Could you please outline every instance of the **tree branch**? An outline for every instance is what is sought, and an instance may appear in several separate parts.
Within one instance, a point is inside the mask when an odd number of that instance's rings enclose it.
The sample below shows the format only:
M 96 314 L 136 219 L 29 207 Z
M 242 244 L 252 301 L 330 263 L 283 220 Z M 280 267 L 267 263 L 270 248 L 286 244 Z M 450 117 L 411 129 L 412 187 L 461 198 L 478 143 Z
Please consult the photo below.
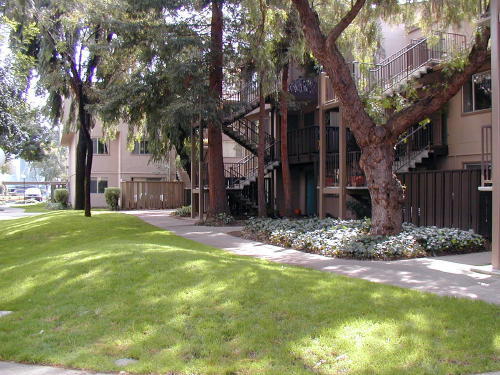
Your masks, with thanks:
M 89 62 L 87 66 L 86 81 L 87 84 L 91 84 L 96 69 L 100 62 L 101 58 L 102 57 L 98 54 L 93 54 L 93 55 L 89 60 Z M 101 36 L 102 30 L 100 25 L 97 25 L 93 34 L 95 39 L 95 44 L 99 43 L 99 40 Z
M 300 18 L 306 40 L 314 55 L 323 66 L 325 71 L 329 77 L 334 90 L 342 106 L 343 112 L 343 117 L 349 127 L 353 132 L 359 145 L 361 146 L 366 145 L 386 136 L 381 126 L 378 133 L 374 133 L 375 128 L 375 124 L 363 108 L 363 104 L 361 100 L 349 66 L 342 55 L 334 40 L 331 45 L 327 45 L 325 37 L 321 30 L 319 18 L 317 14 L 310 6 L 308 0 L 292 0 L 299 13 Z M 358 0 L 357 6 L 362 6 L 364 0 Z M 349 18 L 345 18 L 346 22 Z
M 414 104 L 391 116 L 387 122 L 387 127 L 396 138 L 411 126 L 426 118 L 436 111 L 443 107 L 462 87 L 465 84 L 472 74 L 476 73 L 488 60 L 489 53 L 488 48 L 488 44 L 490 36 L 490 27 L 484 27 L 481 33 L 477 33 L 475 42 L 468 56 L 468 63 L 463 70 L 455 72 L 451 76 L 447 76 L 442 72 L 436 72 L 439 76 L 434 78 L 432 82 L 440 82 L 439 86 L 425 90 L 420 90 L 419 94 L 420 96 Z M 426 77 L 425 76 L 419 81 L 423 81 Z
M 65 52 L 59 52 L 67 62 L 69 65 L 69 69 L 71 73 L 70 80 L 70 84 L 75 94 L 78 95 L 78 88 L 80 83 L 81 85 L 81 80 L 77 70 L 76 65 L 71 56 Z M 53 45 L 55 50 L 57 51 L 56 45 L 57 45 L 55 37 L 51 33 L 48 29 L 45 29 L 45 33 L 47 34 Z
M 326 42 L 329 47 L 333 45 L 337 40 L 345 29 L 350 25 L 359 13 L 367 0 L 357 0 L 356 2 L 349 11 L 337 24 L 330 32 L 328 35 Z
M 316 52 L 317 54 L 324 55 L 323 51 L 325 48 L 326 39 L 320 28 L 320 23 L 319 18 L 317 14 L 310 6 L 307 0 L 292 0 L 299 13 L 305 36 L 308 43 L 310 47 L 314 52 L 316 56 Z

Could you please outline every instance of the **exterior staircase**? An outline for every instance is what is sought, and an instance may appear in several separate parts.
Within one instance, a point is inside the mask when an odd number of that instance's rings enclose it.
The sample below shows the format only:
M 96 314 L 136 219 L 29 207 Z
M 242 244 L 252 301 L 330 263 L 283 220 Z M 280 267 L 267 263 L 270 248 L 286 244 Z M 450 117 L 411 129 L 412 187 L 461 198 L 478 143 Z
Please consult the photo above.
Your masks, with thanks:
M 465 35 L 441 32 L 435 32 L 432 36 L 411 41 L 407 46 L 377 64 L 365 64 L 356 62 L 352 62 L 352 73 L 360 93 L 376 92 L 383 96 L 391 96 L 396 93 L 402 91 L 409 82 L 431 72 L 440 64 L 460 52 L 464 51 L 467 46 Z M 431 156 L 434 151 L 432 135 L 432 124 L 415 126 L 402 136 L 395 147 L 394 173 L 403 173 L 415 168 Z
M 237 215 L 251 216 L 256 214 L 258 208 L 257 201 L 257 188 L 256 184 L 258 175 L 258 156 L 254 154 L 250 154 L 241 160 L 235 163 L 225 163 L 226 191 L 228 192 L 229 204 L 232 212 Z M 271 172 L 280 165 L 279 156 L 279 141 L 271 141 L 266 145 L 264 173 L 266 175 Z
M 425 125 L 420 125 L 413 128 L 401 137 L 395 147 L 395 159 L 393 169 L 395 173 L 403 173 L 408 172 L 412 169 L 416 168 L 418 164 L 420 164 L 426 159 L 430 157 L 433 152 L 432 126 L 430 123 Z
M 258 173 L 258 156 L 251 154 L 235 163 L 225 163 L 226 188 L 230 190 L 241 190 L 255 182 L 256 182 Z M 268 144 L 265 151 L 265 162 L 264 173 L 266 174 L 271 172 L 280 165 L 279 156 L 279 141 L 274 141 Z
M 410 41 L 412 42 L 400 50 L 377 64 L 367 64 L 356 62 L 352 62 L 352 73 L 356 83 L 360 92 L 371 92 L 377 90 L 384 96 L 390 96 L 397 92 L 402 90 L 407 83 L 412 80 L 420 77 L 432 71 L 436 66 L 466 49 L 467 45 L 465 36 L 459 34 L 440 32 L 434 32 L 432 36 Z
M 255 213 L 257 209 L 256 183 L 258 172 L 258 156 L 259 128 L 257 124 L 249 120 L 245 116 L 260 106 L 260 90 L 258 82 L 250 82 L 238 91 L 227 93 L 223 96 L 223 110 L 224 114 L 222 126 L 223 132 L 233 140 L 251 153 L 236 163 L 225 163 L 224 170 L 226 181 L 226 189 L 228 193 L 230 207 L 232 212 L 238 214 L 250 215 Z M 273 171 L 279 164 L 279 145 L 270 134 L 265 133 L 265 175 Z M 278 87 L 274 85 L 266 95 L 271 94 Z

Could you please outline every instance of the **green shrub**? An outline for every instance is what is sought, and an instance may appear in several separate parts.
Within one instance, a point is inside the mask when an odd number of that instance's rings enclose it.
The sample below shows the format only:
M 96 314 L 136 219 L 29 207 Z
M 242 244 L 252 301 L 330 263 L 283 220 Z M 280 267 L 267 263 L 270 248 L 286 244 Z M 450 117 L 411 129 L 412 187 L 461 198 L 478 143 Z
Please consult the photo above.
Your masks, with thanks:
M 208 218 L 204 221 L 199 223 L 200 225 L 213 226 L 224 226 L 232 224 L 236 221 L 235 220 L 233 216 L 229 214 L 225 213 L 220 213 L 215 215 L 215 217 Z
M 119 206 L 119 200 L 121 191 L 120 188 L 116 187 L 109 187 L 107 188 L 106 188 L 104 193 L 107 205 L 112 210 L 118 210 Z
M 54 192 L 54 199 L 56 203 L 60 203 L 65 209 L 68 205 L 69 193 L 67 189 L 56 189 Z
M 191 205 L 187 205 L 189 206 L 185 206 L 178 208 L 174 211 L 174 215 L 177 216 L 183 217 L 187 217 L 191 216 Z
M 65 206 L 60 203 L 56 203 L 48 202 L 45 207 L 48 210 L 63 210 L 67 209 L 67 206 Z
M 483 237 L 472 232 L 453 228 L 419 227 L 404 222 L 402 233 L 392 236 L 370 236 L 371 219 L 355 220 L 321 219 L 313 218 L 296 220 L 284 219 L 278 220 L 253 218 L 246 222 L 244 233 L 250 237 L 280 246 L 289 247 L 326 256 L 365 259 L 380 259 L 384 260 L 450 254 L 484 251 L 485 242 Z

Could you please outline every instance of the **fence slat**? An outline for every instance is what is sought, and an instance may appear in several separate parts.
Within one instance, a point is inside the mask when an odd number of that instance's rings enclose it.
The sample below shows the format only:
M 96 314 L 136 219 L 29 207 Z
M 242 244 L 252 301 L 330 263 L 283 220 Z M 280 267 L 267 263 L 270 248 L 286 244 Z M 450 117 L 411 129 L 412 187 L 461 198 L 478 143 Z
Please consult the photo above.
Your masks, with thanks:
M 121 207 L 128 210 L 143 209 L 156 209 L 177 208 L 184 205 L 184 182 L 142 181 L 126 181 L 121 183 Z
M 406 188 L 406 199 L 403 206 L 404 221 L 420 225 L 444 227 L 452 227 L 467 230 L 471 229 L 487 236 L 492 226 L 484 212 L 488 213 L 491 208 L 491 201 L 487 199 L 480 199 L 478 188 L 481 182 L 481 170 L 449 170 L 447 171 L 418 171 L 399 174 L 400 181 Z

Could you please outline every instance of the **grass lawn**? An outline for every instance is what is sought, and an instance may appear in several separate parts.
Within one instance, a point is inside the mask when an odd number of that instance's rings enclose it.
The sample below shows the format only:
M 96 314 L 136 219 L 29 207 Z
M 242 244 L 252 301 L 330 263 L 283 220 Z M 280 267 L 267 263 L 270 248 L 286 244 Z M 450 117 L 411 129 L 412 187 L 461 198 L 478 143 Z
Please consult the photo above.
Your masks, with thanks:
M 81 212 L 59 211 L 38 216 L 2 222 L 0 226 L 0 310 L 13 310 L 13 314 L 0 319 L 0 359 L 61 365 L 104 371 L 120 371 L 113 361 L 126 357 L 140 360 L 124 369 L 131 373 L 194 374 L 467 374 L 500 369 L 500 307 L 481 302 L 443 297 L 234 255 L 181 238 L 123 214 L 100 213 L 86 219 Z

